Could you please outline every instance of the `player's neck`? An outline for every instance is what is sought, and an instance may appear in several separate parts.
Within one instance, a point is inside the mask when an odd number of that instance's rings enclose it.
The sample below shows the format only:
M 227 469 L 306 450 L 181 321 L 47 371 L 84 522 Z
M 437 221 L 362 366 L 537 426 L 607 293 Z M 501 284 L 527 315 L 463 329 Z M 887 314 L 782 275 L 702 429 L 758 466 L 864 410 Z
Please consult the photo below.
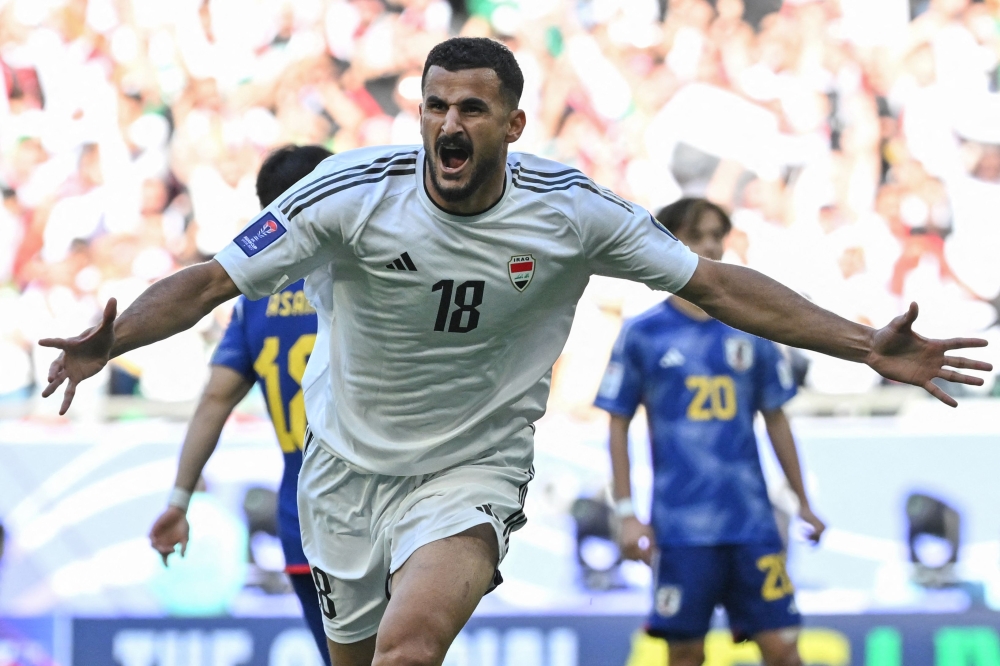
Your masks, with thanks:
M 454 215 L 469 216 L 477 215 L 486 211 L 495 205 L 503 196 L 505 187 L 506 171 L 506 153 L 494 173 L 468 197 L 459 201 L 448 201 L 442 198 L 435 185 L 430 173 L 430 169 L 425 166 L 424 173 L 425 190 L 433 203 L 446 212 Z
M 675 295 L 671 297 L 671 304 L 680 311 L 687 316 L 698 321 L 706 321 L 712 318 L 705 311 L 696 305 Z

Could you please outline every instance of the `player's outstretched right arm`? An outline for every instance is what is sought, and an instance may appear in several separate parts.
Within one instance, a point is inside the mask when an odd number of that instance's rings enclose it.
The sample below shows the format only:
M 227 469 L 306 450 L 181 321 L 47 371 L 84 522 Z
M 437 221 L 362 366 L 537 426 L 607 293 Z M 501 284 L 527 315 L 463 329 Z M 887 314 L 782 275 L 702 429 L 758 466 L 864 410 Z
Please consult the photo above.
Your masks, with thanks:
M 188 538 L 189 528 L 186 516 L 187 505 L 205 466 L 215 449 L 224 425 L 235 406 L 246 396 L 253 384 L 252 380 L 228 367 L 221 365 L 213 365 L 211 374 L 189 426 L 181 452 L 174 488 L 168 508 L 157 518 L 149 534 L 152 547 L 159 552 L 166 566 L 168 554 L 173 553 L 177 545 L 181 545 L 181 556 L 185 553 Z
M 50 367 L 47 386 L 41 395 L 48 398 L 65 381 L 67 385 L 59 414 L 65 414 L 73 399 L 77 385 L 101 370 L 110 359 L 136 348 L 164 339 L 189 328 L 223 302 L 239 295 L 239 290 L 224 268 L 215 259 L 189 267 L 151 285 L 121 316 L 116 319 L 117 305 L 115 299 L 110 299 L 105 309 L 101 323 L 73 338 L 50 338 L 39 340 L 40 345 L 59 349 L 63 352 Z

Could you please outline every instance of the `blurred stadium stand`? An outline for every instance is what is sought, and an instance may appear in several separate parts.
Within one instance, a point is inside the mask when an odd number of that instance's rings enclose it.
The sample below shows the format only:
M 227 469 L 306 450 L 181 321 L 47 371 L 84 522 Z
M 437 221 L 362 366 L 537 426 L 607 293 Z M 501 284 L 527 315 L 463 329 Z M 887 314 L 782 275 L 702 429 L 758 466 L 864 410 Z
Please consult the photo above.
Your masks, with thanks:
M 115 295 L 125 307 L 149 282 L 218 251 L 256 211 L 252 177 L 265 152 L 284 143 L 322 143 L 338 151 L 372 144 L 417 142 L 420 65 L 429 47 L 450 34 L 493 35 L 513 48 L 526 74 L 527 133 L 516 147 L 562 160 L 653 210 L 685 194 L 705 195 L 731 210 L 735 225 L 726 258 L 764 271 L 848 318 L 880 325 L 917 299 L 923 308 L 918 330 L 931 335 L 976 333 L 998 341 L 1000 209 L 1000 7 L 997 2 L 866 0 L 714 0 L 589 0 L 571 3 L 564 0 L 361 0 L 187 1 L 166 6 L 152 0 L 9 0 L 0 4 L 0 181 L 2 188 L 0 265 L 0 401 L 36 394 L 52 355 L 32 344 L 38 337 L 75 333 L 91 323 L 105 298 Z M 135 392 L 153 400 L 195 400 L 204 376 L 205 361 L 229 314 L 223 307 L 191 332 L 121 359 L 96 391 Z M 581 327 L 562 364 L 573 383 L 556 387 L 553 406 L 585 407 L 620 321 L 649 304 L 650 296 L 624 283 L 597 280 L 581 305 Z M 821 394 L 861 394 L 879 382 L 865 369 L 815 358 L 807 385 Z

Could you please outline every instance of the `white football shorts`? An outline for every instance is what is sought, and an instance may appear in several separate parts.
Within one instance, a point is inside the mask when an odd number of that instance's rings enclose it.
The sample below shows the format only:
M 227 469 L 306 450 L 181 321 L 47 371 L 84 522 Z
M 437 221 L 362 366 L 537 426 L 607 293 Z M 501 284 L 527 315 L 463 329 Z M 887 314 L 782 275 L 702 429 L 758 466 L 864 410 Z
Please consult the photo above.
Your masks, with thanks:
M 375 635 L 390 596 L 389 579 L 419 547 L 484 523 L 492 525 L 497 535 L 500 560 L 505 557 L 510 534 L 527 523 L 523 508 L 528 483 L 534 474 L 530 455 L 504 453 L 495 449 L 483 457 L 435 473 L 412 477 L 379 475 L 361 469 L 332 454 L 308 429 L 298 485 L 298 502 L 303 546 L 317 587 L 326 635 L 336 643 L 353 643 Z M 503 581 L 497 570 L 493 587 Z

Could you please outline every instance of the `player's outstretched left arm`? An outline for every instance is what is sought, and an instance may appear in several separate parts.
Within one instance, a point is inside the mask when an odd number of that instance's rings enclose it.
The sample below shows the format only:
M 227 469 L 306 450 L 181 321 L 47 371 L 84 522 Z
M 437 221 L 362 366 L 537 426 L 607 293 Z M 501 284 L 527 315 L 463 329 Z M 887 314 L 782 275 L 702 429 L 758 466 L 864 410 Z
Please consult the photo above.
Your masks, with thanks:
M 865 363 L 888 379 L 921 387 L 949 406 L 957 406 L 957 402 L 933 383 L 936 378 L 969 385 L 983 385 L 983 379 L 950 369 L 992 371 L 992 364 L 947 354 L 952 350 L 987 346 L 986 340 L 975 338 L 927 339 L 911 330 L 919 310 L 914 302 L 905 314 L 894 319 L 886 326 L 878 330 L 852 322 L 821 308 L 775 281 L 751 269 L 701 258 L 693 276 L 677 294 L 701 307 L 710 315 L 738 329 L 787 345 L 816 351 L 847 360 Z

